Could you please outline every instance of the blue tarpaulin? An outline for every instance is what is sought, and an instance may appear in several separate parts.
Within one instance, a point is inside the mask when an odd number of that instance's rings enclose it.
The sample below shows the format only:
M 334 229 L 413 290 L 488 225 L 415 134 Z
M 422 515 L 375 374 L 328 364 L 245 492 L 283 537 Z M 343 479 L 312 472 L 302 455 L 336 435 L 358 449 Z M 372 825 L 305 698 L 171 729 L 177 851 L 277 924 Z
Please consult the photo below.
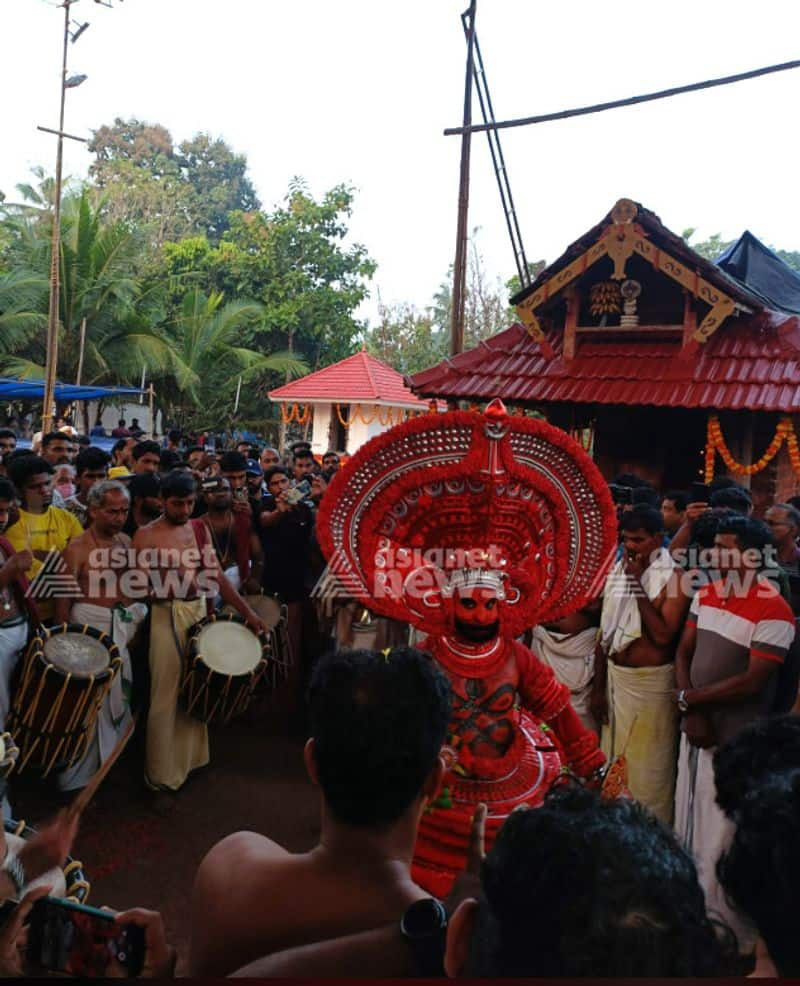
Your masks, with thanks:
M 122 387 L 81 386 L 57 383 L 55 389 L 55 400 L 60 403 L 66 403 L 117 397 L 137 397 L 146 392 L 138 388 Z M 44 400 L 44 381 L 30 380 L 22 380 L 0 377 L 0 400 Z

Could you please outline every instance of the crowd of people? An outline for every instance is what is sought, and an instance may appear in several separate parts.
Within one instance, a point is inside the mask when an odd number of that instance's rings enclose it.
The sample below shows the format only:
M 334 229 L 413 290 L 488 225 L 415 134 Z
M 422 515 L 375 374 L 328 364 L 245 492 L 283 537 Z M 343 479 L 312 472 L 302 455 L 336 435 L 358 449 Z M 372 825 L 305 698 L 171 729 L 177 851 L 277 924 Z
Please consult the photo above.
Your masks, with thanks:
M 299 976 L 343 975 L 608 976 L 724 975 L 743 971 L 754 956 L 788 976 L 798 964 L 791 924 L 800 800 L 799 644 L 795 631 L 800 605 L 800 511 L 796 503 L 775 504 L 757 521 L 749 491 L 725 476 L 706 488 L 660 493 L 633 474 L 618 476 L 611 485 L 620 533 L 616 558 L 592 605 L 561 620 L 528 629 L 526 643 L 569 689 L 582 724 L 597 733 L 608 762 L 625 760 L 629 798 L 610 800 L 572 778 L 556 786 L 540 809 L 512 813 L 484 859 L 481 809 L 475 815 L 469 865 L 445 901 L 434 900 L 412 881 L 410 868 L 420 819 L 439 793 L 451 703 L 450 683 L 427 656 L 411 647 L 408 628 L 393 628 L 403 643 L 382 649 L 347 649 L 332 613 L 311 595 L 325 568 L 315 535 L 317 513 L 341 458 L 331 450 L 318 462 L 306 441 L 284 451 L 242 443 L 223 452 L 170 431 L 163 444 L 134 433 L 121 420 L 110 455 L 68 427 L 41 435 L 33 449 L 17 450 L 15 432 L 0 428 L 0 732 L 13 707 L 15 676 L 35 627 L 68 623 L 95 628 L 112 639 L 123 659 L 84 754 L 58 773 L 58 787 L 70 798 L 88 783 L 137 715 L 144 740 L 144 782 L 156 791 L 178 792 L 192 771 L 210 762 L 207 725 L 186 713 L 178 697 L 189 633 L 213 609 L 226 606 L 256 631 L 272 631 L 251 603 L 260 593 L 281 600 L 291 655 L 282 698 L 286 729 L 304 735 L 306 771 L 323 796 L 319 844 L 303 855 L 291 854 L 263 834 L 234 833 L 215 846 L 200 865 L 192 892 L 192 975 Z M 8 899 L 25 892 L 13 863 L 21 861 L 24 884 L 64 861 L 78 820 L 66 812 L 0 868 Z M 158 913 L 134 909 L 118 918 L 147 928 L 148 972 L 162 976 L 174 973 L 174 956 Z M 0 932 L 0 959 L 9 974 L 22 972 L 18 949 L 22 920 L 41 890 L 28 893 Z M 41 590 L 56 552 L 76 589 L 55 598 Z M 13 776 L 2 809 L 13 812 Z

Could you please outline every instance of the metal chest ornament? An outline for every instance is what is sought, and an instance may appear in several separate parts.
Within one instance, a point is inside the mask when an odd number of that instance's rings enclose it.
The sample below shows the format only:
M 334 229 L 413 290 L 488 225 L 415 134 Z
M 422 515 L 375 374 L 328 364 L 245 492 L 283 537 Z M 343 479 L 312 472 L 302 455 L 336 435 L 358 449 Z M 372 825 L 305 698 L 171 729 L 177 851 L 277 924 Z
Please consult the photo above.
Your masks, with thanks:
M 319 540 L 339 589 L 378 614 L 411 624 L 428 635 L 419 646 L 430 653 L 451 680 L 453 713 L 448 741 L 456 756 L 445 781 L 448 795 L 423 816 L 415 854 L 414 877 L 433 894 L 443 895 L 462 866 L 476 803 L 486 802 L 488 844 L 510 811 L 522 804 L 536 807 L 565 770 L 587 779 L 604 763 L 594 734 L 585 730 L 569 704 L 569 690 L 516 639 L 527 627 L 567 617 L 599 594 L 616 549 L 616 515 L 608 488 L 591 459 L 569 435 L 541 420 L 509 415 L 500 400 L 493 400 L 482 414 L 472 411 L 431 414 L 410 420 L 369 441 L 334 478 L 323 500 L 318 520 Z

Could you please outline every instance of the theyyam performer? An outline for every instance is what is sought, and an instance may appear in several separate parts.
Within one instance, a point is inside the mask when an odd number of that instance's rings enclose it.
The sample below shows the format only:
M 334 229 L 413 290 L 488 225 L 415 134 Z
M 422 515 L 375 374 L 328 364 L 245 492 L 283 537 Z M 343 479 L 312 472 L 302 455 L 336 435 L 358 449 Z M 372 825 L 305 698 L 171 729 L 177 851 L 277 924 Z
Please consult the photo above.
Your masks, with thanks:
M 516 639 L 528 626 L 560 620 L 583 607 L 600 592 L 616 546 L 616 514 L 606 485 L 591 459 L 568 435 L 540 420 L 510 415 L 497 399 L 482 414 L 470 411 L 429 414 L 408 421 L 369 441 L 334 478 L 319 514 L 320 543 L 341 590 L 378 613 L 411 624 L 428 635 L 418 646 L 429 652 L 451 679 L 453 712 L 448 744 L 453 754 L 440 796 L 422 818 L 412 871 L 417 882 L 437 897 L 445 895 L 464 864 L 471 822 L 477 803 L 487 804 L 487 850 L 507 815 L 518 805 L 538 806 L 553 783 L 566 771 L 589 783 L 601 783 L 604 760 L 595 734 L 584 727 L 571 705 L 569 688 Z

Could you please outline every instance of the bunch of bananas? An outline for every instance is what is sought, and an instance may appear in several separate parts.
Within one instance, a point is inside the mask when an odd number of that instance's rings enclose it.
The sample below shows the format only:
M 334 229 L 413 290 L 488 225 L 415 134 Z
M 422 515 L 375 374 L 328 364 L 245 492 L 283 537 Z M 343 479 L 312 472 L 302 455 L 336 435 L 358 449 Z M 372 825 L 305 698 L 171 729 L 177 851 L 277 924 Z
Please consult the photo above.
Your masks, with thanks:
M 615 281 L 605 281 L 593 285 L 589 292 L 590 310 L 593 316 L 598 317 L 609 314 L 615 314 L 621 312 L 622 298 L 619 284 Z

